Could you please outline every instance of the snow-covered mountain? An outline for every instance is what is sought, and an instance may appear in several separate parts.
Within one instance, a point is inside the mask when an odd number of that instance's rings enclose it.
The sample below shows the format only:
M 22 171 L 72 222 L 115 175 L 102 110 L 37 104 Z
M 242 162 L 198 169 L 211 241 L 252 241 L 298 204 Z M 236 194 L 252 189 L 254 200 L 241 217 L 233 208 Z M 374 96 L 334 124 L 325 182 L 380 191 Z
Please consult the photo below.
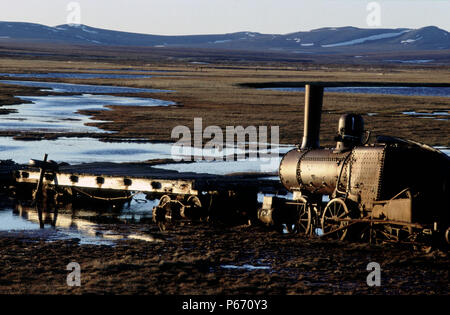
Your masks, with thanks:
M 30 23 L 12 22 L 0 22 L 0 45 L 10 42 L 29 42 L 75 44 L 89 45 L 126 46 L 157 47 L 185 47 L 267 51 L 308 52 L 359 52 L 416 50 L 439 50 L 450 49 L 450 39 L 449 32 L 433 26 L 416 29 L 362 29 L 353 27 L 321 28 L 310 31 L 285 34 L 265 34 L 250 32 L 241 32 L 226 34 L 208 35 L 166 36 L 132 33 L 108 30 L 90 27 L 85 25 L 61 25 L 53 27 Z

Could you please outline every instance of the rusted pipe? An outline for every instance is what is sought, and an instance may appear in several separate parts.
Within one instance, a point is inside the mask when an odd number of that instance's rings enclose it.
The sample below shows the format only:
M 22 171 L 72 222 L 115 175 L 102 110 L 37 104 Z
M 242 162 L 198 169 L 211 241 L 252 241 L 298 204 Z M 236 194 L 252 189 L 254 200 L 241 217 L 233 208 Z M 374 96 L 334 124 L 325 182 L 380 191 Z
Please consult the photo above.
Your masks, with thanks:
M 307 84 L 305 87 L 305 99 L 304 122 L 304 131 L 301 149 L 315 148 L 319 148 L 320 126 L 322 109 L 324 88 L 322 86 Z

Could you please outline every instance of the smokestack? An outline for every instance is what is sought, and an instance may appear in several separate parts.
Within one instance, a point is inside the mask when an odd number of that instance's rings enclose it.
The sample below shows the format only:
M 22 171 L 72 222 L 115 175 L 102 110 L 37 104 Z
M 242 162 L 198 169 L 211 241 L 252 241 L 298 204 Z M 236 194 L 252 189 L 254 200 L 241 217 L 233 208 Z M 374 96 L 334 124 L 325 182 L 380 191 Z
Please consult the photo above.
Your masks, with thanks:
M 319 148 L 320 127 L 324 88 L 322 86 L 307 84 L 305 87 L 305 99 L 304 122 L 304 131 L 302 144 L 301 149 L 310 149 Z

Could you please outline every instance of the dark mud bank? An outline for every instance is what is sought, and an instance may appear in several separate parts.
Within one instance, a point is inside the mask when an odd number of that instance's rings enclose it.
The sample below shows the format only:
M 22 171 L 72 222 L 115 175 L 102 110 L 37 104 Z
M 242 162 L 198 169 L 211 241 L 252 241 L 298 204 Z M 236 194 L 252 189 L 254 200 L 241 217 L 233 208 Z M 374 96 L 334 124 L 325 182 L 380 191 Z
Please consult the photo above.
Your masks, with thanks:
M 160 242 L 120 241 L 114 246 L 79 245 L 77 239 L 52 242 L 4 233 L 0 237 L 0 294 L 20 293 L 31 294 L 81 294 L 85 293 L 106 294 L 305 294 L 449 294 L 448 283 L 449 273 L 448 266 L 450 262 L 447 252 L 437 251 L 426 253 L 409 248 L 372 246 L 363 244 L 300 238 L 269 232 L 260 226 L 226 228 L 203 225 L 192 225 L 179 226 L 163 233 L 158 231 L 155 225 L 126 225 L 127 229 L 143 231 L 161 240 Z M 71 262 L 78 262 L 81 268 L 81 287 L 68 287 L 66 283 L 67 274 L 66 267 Z M 368 287 L 366 280 L 368 275 L 367 264 L 375 261 L 381 265 L 381 287 Z

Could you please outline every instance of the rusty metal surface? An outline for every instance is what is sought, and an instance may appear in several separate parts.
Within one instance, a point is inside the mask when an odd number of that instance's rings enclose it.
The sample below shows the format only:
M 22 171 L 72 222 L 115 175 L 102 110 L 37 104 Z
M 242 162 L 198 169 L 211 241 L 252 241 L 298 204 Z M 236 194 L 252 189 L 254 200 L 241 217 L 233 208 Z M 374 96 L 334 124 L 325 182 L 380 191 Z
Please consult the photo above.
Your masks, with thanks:
M 306 196 L 317 208 L 316 215 L 326 214 L 322 200 L 323 194 L 338 199 L 349 209 L 349 218 L 344 219 L 360 223 L 370 222 L 370 230 L 373 224 L 390 226 L 395 225 L 407 225 L 408 229 L 400 231 L 393 229 L 392 236 L 399 240 L 404 232 L 414 239 L 410 230 L 414 225 L 419 228 L 432 225 L 435 232 L 444 233 L 448 242 L 450 214 L 449 208 L 450 198 L 450 158 L 437 150 L 418 142 L 390 137 L 378 137 L 376 144 L 366 145 L 371 132 L 364 131 L 364 121 L 360 115 L 351 113 L 341 116 L 339 124 L 336 148 L 319 148 L 320 121 L 324 86 L 365 86 L 360 82 L 345 83 L 325 82 L 304 82 L 305 86 L 305 116 L 303 140 L 301 148 L 288 152 L 283 158 L 280 164 L 279 173 L 282 184 L 289 190 L 294 192 L 294 200 L 299 196 Z M 398 83 L 403 86 L 426 86 L 421 83 L 410 84 Z M 334 230 L 326 235 L 337 235 L 340 229 Z M 400 197 L 404 192 L 408 192 L 408 198 Z M 285 86 L 291 86 L 299 83 L 289 82 Z M 368 238 L 362 231 L 361 238 Z M 272 204 L 270 211 L 276 213 Z M 362 138 L 367 133 L 366 139 Z
M 180 172 L 160 169 L 143 164 L 131 163 L 91 163 L 87 164 L 60 167 L 58 171 L 48 171 L 44 179 L 44 184 L 85 188 L 108 189 L 164 193 L 197 194 L 199 190 L 236 189 L 245 189 L 258 187 L 263 190 L 271 190 L 276 191 L 282 188 L 280 183 L 255 176 L 241 175 L 229 176 Z M 14 180 L 18 183 L 25 183 L 36 184 L 40 176 L 40 169 L 30 167 L 15 171 Z
M 324 194 L 331 195 L 334 191 L 344 161 L 349 153 L 336 153 L 330 149 L 317 149 L 308 151 L 294 150 L 287 153 L 280 164 L 280 179 L 284 186 L 289 190 L 300 190 L 307 191 L 314 194 Z M 345 180 L 345 176 L 340 179 Z
M 373 201 L 379 200 L 380 193 L 381 175 L 383 167 L 385 155 L 385 146 L 377 146 L 375 147 L 357 147 L 353 149 L 350 161 L 350 181 L 349 198 L 356 202 L 360 203 L 364 208 L 370 208 Z
M 412 200 L 408 198 L 404 198 L 400 199 L 390 200 L 383 204 L 378 204 L 374 205 L 372 212 L 372 218 L 379 218 L 388 220 L 408 223 L 412 223 Z
M 298 165 L 302 156 L 308 151 L 303 151 L 296 149 L 294 149 L 285 154 L 281 161 L 279 169 L 279 175 L 281 182 L 287 190 L 291 191 L 300 189 L 300 184 L 297 178 L 297 173 Z
M 314 149 L 319 148 L 319 143 L 320 125 L 322 109 L 324 88 L 322 86 L 312 85 L 305 85 L 305 98 L 304 121 L 304 130 L 302 144 L 301 149 L 305 150 L 309 148 Z
M 302 159 L 299 165 L 299 170 L 298 174 L 299 182 L 303 183 L 303 188 L 314 194 L 318 194 L 331 195 L 335 190 L 340 171 L 340 167 L 347 154 L 343 153 L 335 153 L 331 150 L 314 150 L 307 153 Z

